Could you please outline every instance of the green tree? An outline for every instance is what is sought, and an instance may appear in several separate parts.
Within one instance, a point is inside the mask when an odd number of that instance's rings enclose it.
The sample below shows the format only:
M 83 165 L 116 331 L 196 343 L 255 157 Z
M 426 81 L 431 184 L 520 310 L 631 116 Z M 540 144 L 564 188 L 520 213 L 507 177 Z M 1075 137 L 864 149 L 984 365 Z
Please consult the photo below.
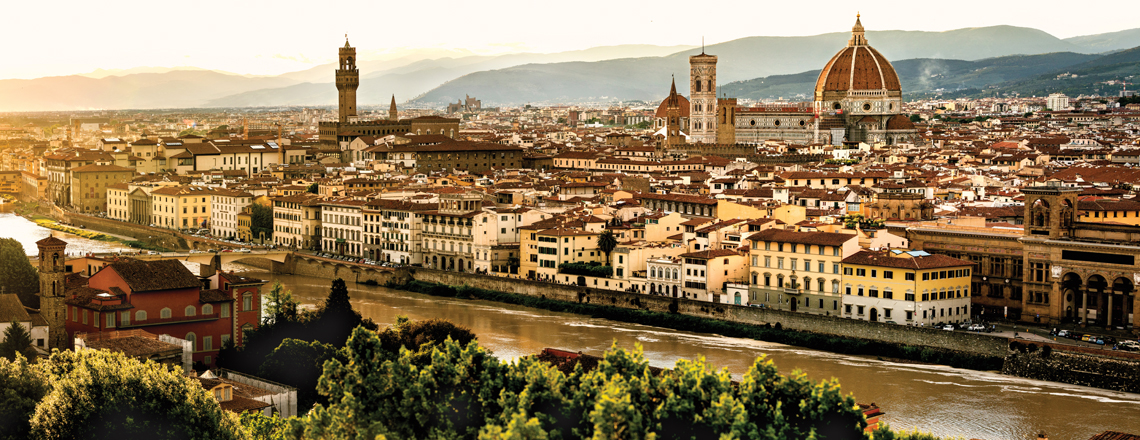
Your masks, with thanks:
M 19 322 L 13 320 L 3 333 L 4 338 L 0 345 L 0 357 L 11 361 L 15 359 L 18 353 L 29 359 L 35 357 L 35 350 L 32 346 L 33 342 L 31 336 L 26 328 Z
M 922 121 L 922 119 L 920 115 L 914 114 L 909 116 L 909 120 L 913 123 L 917 123 Z
M 279 281 L 275 280 L 271 288 L 268 296 L 269 300 L 266 304 L 266 315 L 263 319 L 265 324 L 271 324 L 278 321 L 295 321 L 299 318 L 298 313 L 299 302 L 293 298 L 291 291 L 285 290 L 283 284 Z
M 314 194 L 318 194 L 319 190 L 319 184 L 315 182 L 312 182 L 307 188 L 307 192 Z
M 245 430 L 249 438 L 253 440 L 276 440 L 294 437 L 291 432 L 289 423 L 284 419 L 277 415 L 267 416 L 260 412 L 243 412 L 240 416 L 240 424 Z
M 50 390 L 49 380 L 44 371 L 43 364 L 31 364 L 22 356 L 17 356 L 14 361 L 0 358 L 0 440 L 22 440 L 29 437 L 30 421 L 35 411 L 36 406 Z
M 101 350 L 56 351 L 46 363 L 52 390 L 39 402 L 31 422 L 31 437 L 50 439 L 188 438 L 238 439 L 243 434 L 236 418 L 223 411 L 218 403 L 196 380 L 182 376 L 178 370 L 153 362 L 143 362 L 120 353 Z
M 597 246 L 601 251 L 605 253 L 607 261 L 607 265 L 609 265 L 609 258 L 611 253 L 616 247 L 618 243 L 617 238 L 611 229 L 606 229 L 597 237 Z
M 271 353 L 265 357 L 257 375 L 273 381 L 292 385 L 298 389 L 298 408 L 306 410 L 318 402 L 328 402 L 316 392 L 319 379 L 323 372 L 323 366 L 325 362 L 333 358 L 337 350 L 334 346 L 316 341 L 306 341 L 295 339 L 286 339 Z
M 251 205 L 251 222 L 250 227 L 251 233 L 251 237 L 256 240 L 261 238 L 263 233 L 268 240 L 272 240 L 273 228 L 273 211 L 272 207 L 261 205 L 255 203 Z
M 13 238 L 0 238 L 0 290 L 4 293 L 12 293 L 17 294 L 23 304 L 27 306 L 38 307 L 38 299 L 36 295 L 39 289 L 39 282 L 37 270 L 30 263 L 21 244 Z

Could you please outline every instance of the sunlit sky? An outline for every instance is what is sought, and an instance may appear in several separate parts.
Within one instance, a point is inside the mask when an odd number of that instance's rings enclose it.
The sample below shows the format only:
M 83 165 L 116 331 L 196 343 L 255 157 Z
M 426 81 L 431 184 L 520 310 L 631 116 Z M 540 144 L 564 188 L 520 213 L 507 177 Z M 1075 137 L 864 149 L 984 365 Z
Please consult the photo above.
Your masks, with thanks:
M 68 75 L 103 69 L 124 69 L 143 66 L 190 66 L 247 74 L 267 75 L 302 70 L 333 61 L 346 32 L 363 59 L 394 55 L 419 48 L 464 50 L 480 54 L 520 52 L 554 52 L 620 44 L 699 45 L 702 37 L 710 44 L 751 36 L 799 36 L 849 30 L 856 13 L 861 12 L 867 30 L 913 30 L 936 31 L 996 25 L 1008 25 L 1037 28 L 1061 38 L 1139 28 L 1134 19 L 1140 11 L 1137 0 L 1101 0 L 1083 3 L 1056 0 L 1032 1 L 961 0 L 956 2 L 819 0 L 804 2 L 659 0 L 655 1 L 541 0 L 327 1 L 203 0 L 178 2 L 158 0 L 56 1 L 12 0 L 5 3 L 0 39 L 4 43 L 0 79 Z

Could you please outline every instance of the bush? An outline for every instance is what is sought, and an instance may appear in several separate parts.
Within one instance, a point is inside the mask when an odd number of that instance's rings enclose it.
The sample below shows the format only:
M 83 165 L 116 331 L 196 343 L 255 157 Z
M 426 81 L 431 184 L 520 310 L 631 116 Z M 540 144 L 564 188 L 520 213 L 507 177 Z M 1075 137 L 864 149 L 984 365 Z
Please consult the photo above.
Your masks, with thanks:
M 566 274 L 608 278 L 612 276 L 614 269 L 610 266 L 605 266 L 597 262 L 589 262 L 587 263 L 563 263 L 559 265 L 559 272 Z

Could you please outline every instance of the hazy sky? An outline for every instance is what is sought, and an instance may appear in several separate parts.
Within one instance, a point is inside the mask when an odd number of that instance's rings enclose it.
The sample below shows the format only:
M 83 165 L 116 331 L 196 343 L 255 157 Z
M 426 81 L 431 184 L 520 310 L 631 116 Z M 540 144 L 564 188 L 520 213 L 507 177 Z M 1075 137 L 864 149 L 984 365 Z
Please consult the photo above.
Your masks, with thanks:
M 160 0 L 53 1 L 14 0 L 4 3 L 5 24 L 0 27 L 0 41 L 5 42 L 0 78 L 30 78 L 145 66 L 191 66 L 249 74 L 275 74 L 310 68 L 334 59 L 346 33 L 363 58 L 415 48 L 463 49 L 482 54 L 513 52 L 552 52 L 618 44 L 699 45 L 703 35 L 709 44 L 750 36 L 799 36 L 849 30 L 858 11 L 867 30 L 914 30 L 937 31 L 1002 24 L 1037 28 L 1061 38 L 1139 28 L 1133 19 L 1140 10 L 1137 0 L 1100 0 L 1082 4 L 1059 0 L 1031 1 L 962 0 L 954 2 L 891 1 L 687 1 L 667 0 L 647 1 L 445 0 L 423 1 L 288 1 L 204 0 L 177 2 Z

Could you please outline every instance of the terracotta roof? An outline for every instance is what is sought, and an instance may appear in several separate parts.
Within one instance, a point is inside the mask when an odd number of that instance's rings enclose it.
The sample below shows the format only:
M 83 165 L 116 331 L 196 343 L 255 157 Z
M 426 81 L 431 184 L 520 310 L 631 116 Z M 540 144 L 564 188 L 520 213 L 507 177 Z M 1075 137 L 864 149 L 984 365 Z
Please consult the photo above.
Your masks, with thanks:
M 17 294 L 0 294 L 0 322 L 9 323 L 13 321 L 20 322 L 26 322 L 31 320 L 29 315 L 19 299 Z
M 201 287 L 201 283 L 179 260 L 160 260 L 150 261 L 128 260 L 113 263 L 108 266 L 124 280 L 134 293 L 163 290 L 179 289 Z
M 827 91 L 845 92 L 851 90 L 885 90 L 901 92 L 901 84 L 895 71 L 889 61 L 862 39 L 862 26 L 857 24 L 857 38 L 853 37 L 848 46 L 839 51 L 828 63 L 821 72 L 814 91 L 818 94 Z
M 849 241 L 856 238 L 856 235 L 824 232 L 803 232 L 774 229 L 769 229 L 751 235 L 748 239 L 753 242 L 763 241 L 789 243 L 812 244 L 826 246 L 840 246 Z
M 710 259 L 729 256 L 736 256 L 740 255 L 736 250 L 720 249 L 716 249 L 712 250 L 708 250 L 693 252 L 682 254 L 679 256 L 687 258 Z
M 911 256 L 904 254 L 896 255 L 890 252 L 885 252 L 862 250 L 861 251 L 842 260 L 843 264 L 852 264 L 909 269 L 926 269 L 951 267 L 974 266 L 973 262 L 938 254 L 931 254 L 923 256 Z

